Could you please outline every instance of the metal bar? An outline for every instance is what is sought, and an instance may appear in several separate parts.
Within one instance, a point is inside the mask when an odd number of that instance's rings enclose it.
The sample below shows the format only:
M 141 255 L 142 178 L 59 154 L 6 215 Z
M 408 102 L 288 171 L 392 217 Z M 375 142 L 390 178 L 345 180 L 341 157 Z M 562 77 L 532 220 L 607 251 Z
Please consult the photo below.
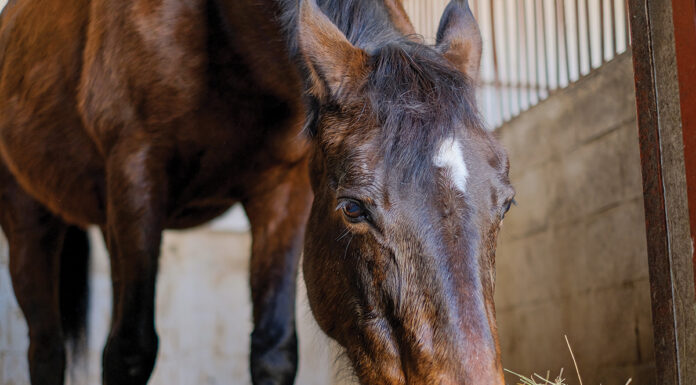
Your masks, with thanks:
M 684 173 L 684 149 L 680 145 L 682 135 L 679 106 L 679 86 L 675 74 L 676 69 L 672 14 L 669 0 L 629 0 L 629 8 L 638 126 L 640 145 L 646 225 L 646 233 L 652 305 L 653 331 L 654 335 L 657 385 L 691 385 L 696 383 L 696 309 L 693 271 L 684 267 L 692 261 L 692 250 L 687 213 L 686 181 Z
M 419 20 L 419 29 L 420 27 L 422 32 L 426 37 L 429 32 L 424 22 L 424 17 L 427 7 L 427 6 L 424 1 L 419 1 L 420 5 Z
M 630 21 L 630 14 L 629 9 L 628 0 L 625 0 L 624 5 L 625 12 L 624 23 L 626 45 L 627 49 L 631 44 Z
M 567 16 L 565 6 L 565 1 L 561 2 L 562 6 L 562 15 L 563 17 L 562 22 L 564 34 L 565 38 L 564 43 L 566 58 L 566 64 L 565 62 L 566 67 L 567 79 L 568 84 L 572 83 L 571 82 L 571 68 L 570 64 L 571 60 L 570 53 L 570 34 L 568 31 Z
M 437 15 L 435 13 L 435 1 L 437 0 L 429 0 L 430 5 L 429 6 L 429 15 L 428 19 L 429 23 L 429 28 L 430 30 L 433 34 L 433 36 L 436 36 L 436 30 L 438 26 L 434 23 L 440 19 L 437 19 Z
M 566 70 L 567 84 L 571 84 L 570 61 L 570 57 L 568 39 L 569 39 L 567 30 L 566 17 L 565 7 L 565 3 L 563 0 L 559 2 L 558 13 L 559 23 L 561 27 L 559 31 L 562 36 L 563 45 L 565 57 L 564 65 Z
M 555 16 L 554 25 L 554 48 L 555 70 L 556 80 L 555 89 L 560 88 L 561 79 L 560 56 L 561 58 L 560 49 L 560 43 L 559 39 L 560 31 L 560 24 L 558 20 L 558 6 L 554 0 L 552 3 L 553 10 L 551 14 Z
M 518 0 L 511 0 L 512 5 L 506 7 L 506 18 L 509 18 L 512 24 L 509 32 L 513 33 L 514 37 L 508 40 L 509 50 L 510 55 L 509 58 L 509 75 L 511 80 L 516 77 L 516 72 L 514 67 L 518 60 L 518 53 L 519 49 L 517 29 L 517 20 L 514 16 L 515 11 L 514 2 Z M 516 93 L 512 90 L 508 90 L 510 103 L 510 118 L 516 115 L 515 108 L 519 106 L 514 104 Z M 513 17 L 510 17 L 510 10 L 512 13 Z M 507 5 L 510 1 L 506 1 Z M 513 79 L 516 81 L 519 79 Z
M 544 63 L 545 77 L 546 82 L 545 87 L 548 96 L 550 92 L 550 74 L 548 69 L 547 48 L 547 40 L 545 23 L 546 19 L 545 14 L 544 0 L 539 0 L 541 1 L 541 5 L 540 9 L 541 13 L 541 19 L 542 43 L 542 54 Z
M 428 23 L 429 23 L 428 27 L 431 32 L 435 36 L 437 27 L 434 24 L 435 20 L 435 16 L 434 1 L 436 0 L 429 0 L 428 13 Z
M 605 31 L 604 8 L 605 0 L 600 0 L 599 5 L 599 13 L 600 29 L 599 27 L 600 35 L 600 65 L 605 62 L 605 35 L 606 37 Z
M 432 22 L 432 18 L 431 14 L 432 12 L 432 8 L 429 3 L 431 3 L 431 0 L 425 0 L 421 2 L 423 2 L 425 7 L 424 19 L 425 25 L 425 29 L 430 36 L 432 37 L 432 28 L 431 24 Z
M 610 0 L 610 6 L 611 28 L 611 35 L 613 48 L 611 52 L 612 52 L 612 56 L 616 56 L 618 50 L 618 46 L 616 26 L 616 7 L 615 0 Z
M 495 85 L 483 91 L 484 95 L 498 96 L 493 103 L 485 108 L 493 108 L 489 115 L 495 121 L 499 112 L 502 121 L 506 121 L 549 95 L 552 91 L 569 84 L 616 55 L 619 50 L 621 13 L 622 5 L 616 0 L 587 0 L 544 0 L 469 0 L 476 18 L 490 17 L 490 34 L 485 51 L 493 58 L 493 72 L 491 79 Z M 419 32 L 430 39 L 437 26 L 438 18 L 436 14 L 450 0 L 409 0 L 404 2 Z M 481 29 L 487 28 L 486 23 L 481 21 Z M 490 6 L 490 16 L 484 14 Z M 589 69 L 583 69 L 586 61 Z M 574 17 L 575 26 L 570 25 Z M 573 68 L 577 64 L 577 73 Z
M 576 34 L 575 36 L 576 42 L 577 66 L 577 78 L 579 79 L 582 75 L 582 66 L 580 40 L 581 42 L 580 33 L 580 27 L 579 4 L 579 0 L 574 0 L 575 22 Z
M 507 29 L 507 22 L 505 22 L 508 16 L 507 9 L 508 0 L 502 0 L 503 7 L 502 9 L 503 13 L 503 17 L 502 30 L 503 28 L 502 39 L 503 50 L 505 53 L 505 58 L 507 59 L 507 63 L 504 63 L 505 75 L 504 79 L 510 82 L 511 78 L 510 73 L 512 72 L 511 65 L 511 60 L 509 56 L 509 50 L 508 43 L 509 37 Z M 503 89 L 504 93 L 504 98 L 506 103 L 507 111 L 511 117 L 512 111 L 510 97 L 508 94 L 507 90 Z M 504 119 L 505 122 L 508 119 Z
M 491 37 L 493 66 L 494 72 L 495 89 L 497 94 L 497 98 L 499 106 L 499 111 L 502 123 L 504 121 L 503 114 L 503 100 L 501 91 L 500 86 L 500 78 L 498 58 L 497 50 L 498 48 L 496 37 L 495 22 L 495 11 L 494 0 L 490 0 L 489 3 L 490 7 Z
M 516 50 L 517 56 L 517 81 L 514 83 L 521 83 L 523 71 L 522 62 L 526 59 L 527 51 L 526 37 L 524 35 L 526 31 L 522 32 L 522 25 L 523 21 L 521 18 L 523 17 L 520 11 L 520 6 L 524 6 L 521 1 L 516 1 L 515 14 L 517 17 L 516 25 L 517 29 L 517 46 Z M 521 88 L 518 87 L 517 98 L 517 113 L 522 112 L 522 97 L 524 93 Z
M 537 101 L 541 100 L 540 77 L 541 77 L 539 73 L 540 69 L 539 60 L 539 45 L 537 16 L 538 10 L 538 0 L 533 0 L 533 7 L 532 11 L 533 17 L 533 24 L 532 24 L 534 32 L 534 53 L 533 57 L 534 65 L 534 72 L 535 74 L 534 78 L 536 85 L 536 95 Z
M 533 65 L 532 62 L 535 55 L 529 52 L 533 50 L 532 43 L 532 39 L 528 37 L 527 6 L 528 2 L 526 1 L 521 2 L 523 10 L 523 19 L 525 42 L 527 43 L 525 49 L 527 73 L 526 74 L 527 79 L 526 80 L 527 84 L 532 82 Z M 533 88 L 527 88 L 527 96 L 528 104 L 527 108 L 531 107 L 533 102 L 532 98 L 533 94 Z
M 593 68 L 592 59 L 592 45 L 590 27 L 589 0 L 584 0 L 585 17 L 586 23 L 586 36 L 588 60 L 589 65 L 588 68 L 588 72 L 591 72 Z

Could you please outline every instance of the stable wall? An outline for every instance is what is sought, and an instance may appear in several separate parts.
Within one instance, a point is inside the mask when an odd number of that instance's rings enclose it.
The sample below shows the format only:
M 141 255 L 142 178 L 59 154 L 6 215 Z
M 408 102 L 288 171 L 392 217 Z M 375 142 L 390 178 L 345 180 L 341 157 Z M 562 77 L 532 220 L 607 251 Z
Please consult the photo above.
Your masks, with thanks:
M 187 231 L 166 231 L 164 237 L 157 289 L 157 327 L 160 338 L 160 348 L 157 363 L 149 385 L 251 385 L 248 367 L 249 337 L 252 330 L 250 294 L 248 287 L 248 265 L 251 243 L 241 208 L 237 208 L 230 217 L 213 225 Z M 77 385 L 101 384 L 101 355 L 108 331 L 111 311 L 111 285 L 108 259 L 99 232 L 90 231 L 93 248 L 91 263 L 90 283 L 88 348 L 86 358 L 73 367 L 68 376 L 68 384 Z M 26 323 L 14 297 L 8 269 L 7 242 L 0 230 L 0 385 L 28 385 L 29 381 L 26 355 L 28 344 Z M 298 328 L 300 343 L 300 366 L 296 384 L 317 385 L 339 384 L 338 379 L 345 378 L 349 372 L 344 371 L 338 377 L 333 374 L 340 370 L 335 359 L 335 350 L 319 330 L 308 307 L 304 287 L 300 284 L 297 304 Z
M 638 135 L 636 122 L 631 53 L 625 53 L 570 87 L 554 94 L 550 98 L 501 127 L 497 133 L 510 154 L 511 180 L 517 192 L 518 206 L 513 208 L 505 219 L 497 254 L 497 281 L 496 304 L 504 367 L 522 374 L 557 372 L 562 366 L 570 384 L 576 384 L 573 365 L 563 336 L 567 334 L 579 364 L 584 384 L 624 385 L 630 376 L 634 384 L 653 384 L 655 380 L 650 299 Z M 507 383 L 514 383 L 511 375 Z

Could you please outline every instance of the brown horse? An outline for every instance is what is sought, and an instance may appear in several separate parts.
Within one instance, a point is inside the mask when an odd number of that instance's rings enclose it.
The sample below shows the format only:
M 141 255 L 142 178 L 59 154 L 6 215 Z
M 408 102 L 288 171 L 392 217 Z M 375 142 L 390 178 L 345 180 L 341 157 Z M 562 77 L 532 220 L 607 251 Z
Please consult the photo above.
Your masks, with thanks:
M 344 347 L 362 384 L 503 384 L 493 304 L 495 243 L 500 222 L 512 199 L 506 154 L 478 120 L 474 94 L 481 47 L 479 31 L 465 0 L 452 0 L 443 15 L 435 47 L 420 43 L 398 0 L 318 0 L 230 0 L 10 0 L 0 19 L 0 223 L 10 243 L 10 266 L 14 290 L 31 332 L 28 356 L 33 385 L 64 383 L 66 340 L 83 328 L 87 242 L 82 228 L 93 223 L 101 227 L 110 255 L 113 286 L 113 319 L 103 358 L 103 380 L 107 385 L 147 383 L 159 345 L 154 322 L 154 292 L 162 230 L 195 226 L 216 217 L 236 201 L 244 205 L 252 226 L 251 280 L 254 328 L 251 345 L 251 371 L 254 384 L 292 384 L 297 366 L 297 342 L 294 321 L 295 277 L 304 239 L 303 269 L 312 310 L 321 328 Z

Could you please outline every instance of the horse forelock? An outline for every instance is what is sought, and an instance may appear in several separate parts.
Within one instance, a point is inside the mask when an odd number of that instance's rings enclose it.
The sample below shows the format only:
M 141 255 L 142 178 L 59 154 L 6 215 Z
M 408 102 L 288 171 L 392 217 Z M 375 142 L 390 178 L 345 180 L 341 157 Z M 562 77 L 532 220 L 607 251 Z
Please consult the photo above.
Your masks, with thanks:
M 409 41 L 401 41 L 381 47 L 372 57 L 372 67 L 367 84 L 368 100 L 372 109 L 377 115 L 381 132 L 381 150 L 388 167 L 393 170 L 401 170 L 406 174 L 401 177 L 424 181 L 432 167 L 432 158 L 443 140 L 462 136 L 461 130 L 482 130 L 483 126 L 476 107 L 473 81 L 465 75 L 457 70 L 434 48 Z
M 455 68 L 437 48 L 417 41 L 413 36 L 403 36 L 395 26 L 384 1 L 366 0 L 315 0 L 321 9 L 354 46 L 361 48 L 369 55 L 370 72 L 361 92 L 367 93 L 358 96 L 369 108 L 360 108 L 361 113 L 369 109 L 376 115 L 380 155 L 389 169 L 403 171 L 403 178 L 415 178 L 423 183 L 429 180 L 432 158 L 442 141 L 452 137 L 458 137 L 457 129 L 482 130 L 483 126 L 476 107 L 473 80 Z M 292 52 L 296 53 L 297 6 L 302 0 L 279 0 L 284 11 L 281 16 L 288 32 Z M 311 136 L 316 134 L 321 103 L 306 92 L 307 114 L 305 132 Z

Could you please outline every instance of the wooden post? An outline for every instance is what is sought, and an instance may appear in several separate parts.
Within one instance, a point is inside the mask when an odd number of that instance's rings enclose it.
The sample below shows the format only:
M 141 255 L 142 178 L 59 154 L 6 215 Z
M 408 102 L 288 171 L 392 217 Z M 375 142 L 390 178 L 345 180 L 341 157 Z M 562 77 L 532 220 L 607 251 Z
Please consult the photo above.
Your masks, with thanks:
M 693 249 L 691 235 L 685 166 L 684 135 L 688 135 L 689 143 L 693 134 L 682 131 L 679 85 L 676 59 L 674 26 L 671 0 L 628 0 L 634 70 L 645 207 L 654 336 L 658 385 L 696 385 L 696 300 L 694 285 Z M 681 84 L 682 88 L 695 86 L 693 84 Z
M 672 0 L 676 55 L 678 72 L 680 101 L 686 177 L 689 208 L 691 239 L 696 239 L 696 1 Z M 696 253 L 693 257 L 693 269 L 696 278 Z

